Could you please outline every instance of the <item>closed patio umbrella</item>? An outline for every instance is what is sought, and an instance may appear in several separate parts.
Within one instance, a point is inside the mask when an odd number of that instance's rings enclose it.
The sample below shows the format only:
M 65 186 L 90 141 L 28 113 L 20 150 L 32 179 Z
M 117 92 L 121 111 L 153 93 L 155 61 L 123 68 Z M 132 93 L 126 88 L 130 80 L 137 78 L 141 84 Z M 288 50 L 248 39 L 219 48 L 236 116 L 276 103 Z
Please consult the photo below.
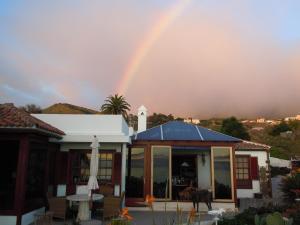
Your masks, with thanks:
M 93 141 L 91 145 L 92 150 L 90 162 L 90 174 L 88 183 L 89 195 L 91 198 L 92 191 L 99 188 L 97 180 L 98 166 L 99 162 L 98 161 L 98 154 L 99 142 L 96 136 L 95 135 Z

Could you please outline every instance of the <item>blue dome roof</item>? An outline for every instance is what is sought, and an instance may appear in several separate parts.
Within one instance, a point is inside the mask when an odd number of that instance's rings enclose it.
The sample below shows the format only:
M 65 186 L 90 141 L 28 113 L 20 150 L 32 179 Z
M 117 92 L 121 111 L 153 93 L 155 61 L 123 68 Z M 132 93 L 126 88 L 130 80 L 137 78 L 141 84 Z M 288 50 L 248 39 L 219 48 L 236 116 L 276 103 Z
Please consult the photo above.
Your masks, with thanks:
M 218 132 L 199 126 L 179 121 L 173 121 L 148 129 L 133 136 L 133 140 L 146 140 L 175 141 L 201 141 L 232 142 L 240 142 L 241 140 L 237 138 Z

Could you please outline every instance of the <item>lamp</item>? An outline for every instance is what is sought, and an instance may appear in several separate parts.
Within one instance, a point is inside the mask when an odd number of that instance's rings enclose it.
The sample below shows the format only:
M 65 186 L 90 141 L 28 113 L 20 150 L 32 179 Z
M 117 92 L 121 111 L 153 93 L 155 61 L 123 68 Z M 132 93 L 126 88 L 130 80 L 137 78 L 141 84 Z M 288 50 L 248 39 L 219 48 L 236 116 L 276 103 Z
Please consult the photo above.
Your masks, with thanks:
M 183 162 L 181 165 L 181 167 L 189 167 L 189 164 L 187 162 Z

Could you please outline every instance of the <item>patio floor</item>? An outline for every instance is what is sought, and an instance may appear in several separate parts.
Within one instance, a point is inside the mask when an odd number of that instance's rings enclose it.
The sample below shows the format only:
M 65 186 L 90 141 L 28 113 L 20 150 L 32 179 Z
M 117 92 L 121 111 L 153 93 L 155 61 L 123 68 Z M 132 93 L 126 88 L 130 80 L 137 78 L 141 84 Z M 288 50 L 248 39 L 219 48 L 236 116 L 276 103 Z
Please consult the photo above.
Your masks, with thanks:
M 134 218 L 131 224 L 134 225 L 153 225 L 153 215 L 151 211 L 130 211 L 130 215 Z M 166 225 L 168 221 L 169 222 L 176 220 L 176 212 L 163 212 L 159 211 L 161 212 L 154 212 L 155 224 L 158 225 Z M 207 221 L 212 220 L 213 217 L 209 215 L 206 213 L 200 213 L 200 221 Z M 188 212 L 183 212 L 183 214 L 182 218 L 183 222 L 187 221 Z M 55 220 L 53 225 L 64 225 L 64 222 L 60 220 Z M 104 225 L 109 225 L 111 221 L 105 221 Z M 72 223 L 70 220 L 66 222 L 66 224 L 71 225 Z M 207 224 L 213 224 L 211 223 L 204 223 Z
M 173 202 L 168 202 L 167 204 L 166 213 L 165 210 L 165 202 L 154 202 L 154 216 L 156 225 L 165 225 L 169 222 L 176 220 L 176 209 L 178 204 L 179 208 L 183 210 L 182 217 L 183 222 L 187 221 L 188 212 L 192 209 L 192 202 L 179 202 L 181 203 Z M 134 225 L 153 225 L 153 214 L 148 207 L 129 207 L 129 214 L 134 218 L 131 224 Z M 207 221 L 211 221 L 213 218 L 213 216 L 207 214 L 207 208 L 204 203 L 200 203 L 199 206 L 200 215 L 199 217 L 201 222 Z M 232 203 L 212 203 L 212 209 L 224 208 L 229 213 L 235 212 L 235 205 Z M 64 225 L 64 222 L 60 220 L 55 220 L 53 225 Z M 73 221 L 69 220 L 65 224 L 71 225 Z M 111 221 L 105 221 L 104 225 L 109 225 Z M 213 223 L 204 222 L 206 223 L 200 223 L 208 225 Z

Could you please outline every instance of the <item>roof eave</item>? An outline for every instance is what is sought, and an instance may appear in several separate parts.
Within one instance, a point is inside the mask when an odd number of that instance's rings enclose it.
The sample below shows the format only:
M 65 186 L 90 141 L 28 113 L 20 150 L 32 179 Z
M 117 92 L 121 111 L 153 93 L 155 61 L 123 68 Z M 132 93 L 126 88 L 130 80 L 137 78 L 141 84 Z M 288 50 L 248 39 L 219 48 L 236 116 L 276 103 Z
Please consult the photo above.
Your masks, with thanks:
M 63 134 L 58 134 L 54 132 L 48 131 L 43 129 L 31 127 L 0 127 L 0 132 L 36 132 L 44 134 L 50 137 L 59 138 L 57 139 L 62 139 Z

